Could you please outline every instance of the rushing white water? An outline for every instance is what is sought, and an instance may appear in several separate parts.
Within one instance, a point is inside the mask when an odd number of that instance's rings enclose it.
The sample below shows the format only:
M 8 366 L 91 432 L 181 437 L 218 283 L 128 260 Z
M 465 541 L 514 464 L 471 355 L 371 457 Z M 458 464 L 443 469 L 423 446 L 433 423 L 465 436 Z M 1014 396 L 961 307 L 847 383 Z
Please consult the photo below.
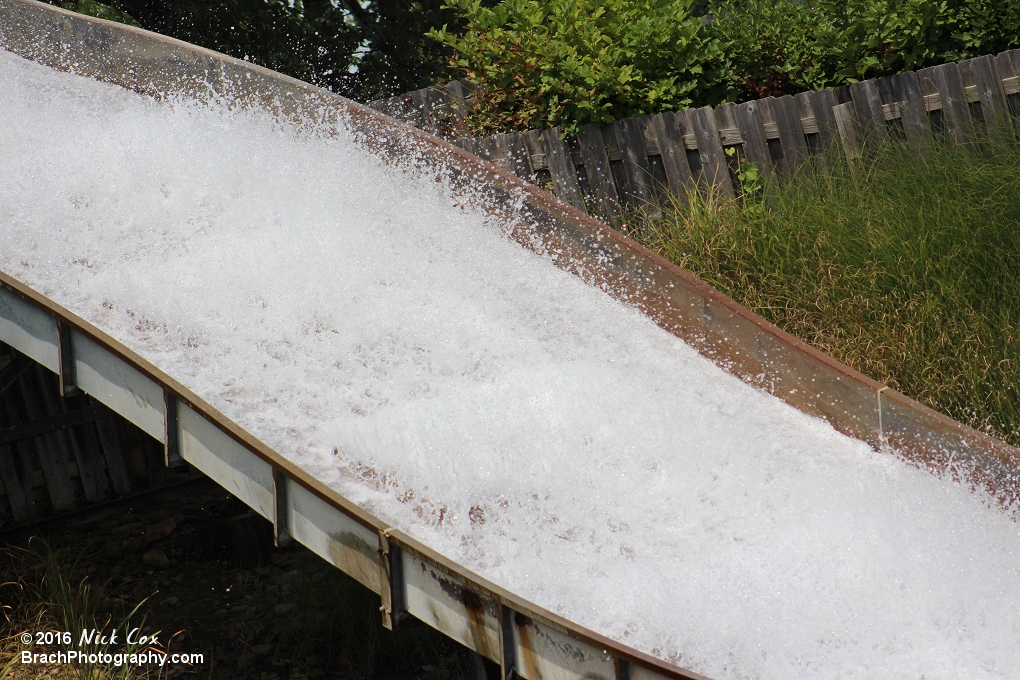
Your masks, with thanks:
M 363 506 L 482 575 L 568 618 L 716 678 L 1020 678 L 1020 527 L 974 492 L 907 467 L 729 376 L 643 316 L 511 242 L 481 215 L 460 208 L 441 186 L 402 175 L 368 156 L 345 132 L 327 137 L 274 124 L 268 115 L 192 103 L 158 103 L 119 88 L 45 68 L 0 51 L 0 267 L 123 341 L 270 445 Z

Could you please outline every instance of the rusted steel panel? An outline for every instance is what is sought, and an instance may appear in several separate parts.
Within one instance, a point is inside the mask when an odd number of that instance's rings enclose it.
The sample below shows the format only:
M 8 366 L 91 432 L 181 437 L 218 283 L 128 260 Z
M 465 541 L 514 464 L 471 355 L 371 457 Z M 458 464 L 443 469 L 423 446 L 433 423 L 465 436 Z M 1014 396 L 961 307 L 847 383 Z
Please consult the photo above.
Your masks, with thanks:
M 285 511 L 287 530 L 293 538 L 376 593 L 382 593 L 380 556 L 378 550 L 378 534 L 333 506 L 292 479 L 286 478 Z
M 603 649 L 586 643 L 518 614 L 514 616 L 517 670 L 526 680 L 615 680 L 616 671 L 614 658 Z
M 485 657 L 498 663 L 502 662 L 500 639 L 500 607 L 495 599 L 470 587 L 468 581 L 437 566 L 408 551 L 404 553 L 403 574 L 405 581 L 406 606 L 408 613 Z

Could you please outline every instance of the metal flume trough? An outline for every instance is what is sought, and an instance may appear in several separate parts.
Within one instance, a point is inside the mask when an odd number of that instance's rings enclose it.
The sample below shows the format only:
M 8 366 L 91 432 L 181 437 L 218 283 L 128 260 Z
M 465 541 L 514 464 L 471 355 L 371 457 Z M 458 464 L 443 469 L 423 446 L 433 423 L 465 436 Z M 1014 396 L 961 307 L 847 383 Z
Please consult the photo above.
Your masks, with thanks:
M 510 226 L 510 236 L 526 247 L 549 256 L 561 267 L 636 307 L 724 369 L 876 448 L 885 446 L 919 466 L 942 471 L 950 461 L 1003 500 L 1018 498 L 1020 451 L 936 413 L 831 359 L 758 317 L 693 276 L 549 194 L 449 144 L 336 95 L 254 65 L 138 29 L 69 13 L 31 0 L 0 0 L 0 46 L 27 59 L 154 96 L 216 97 L 233 105 L 263 107 L 288 120 L 322 123 L 339 119 L 359 133 L 366 149 L 408 172 L 445 178 L 452 188 Z M 181 384 L 107 334 L 0 271 L 0 339 L 60 375 L 62 386 L 77 386 L 166 445 L 168 462 L 179 455 L 272 522 L 279 540 L 293 538 L 382 596 L 384 622 L 391 627 L 410 615 L 501 665 L 504 676 L 541 680 L 701 677 L 593 632 L 494 585 L 364 511 L 249 434 Z

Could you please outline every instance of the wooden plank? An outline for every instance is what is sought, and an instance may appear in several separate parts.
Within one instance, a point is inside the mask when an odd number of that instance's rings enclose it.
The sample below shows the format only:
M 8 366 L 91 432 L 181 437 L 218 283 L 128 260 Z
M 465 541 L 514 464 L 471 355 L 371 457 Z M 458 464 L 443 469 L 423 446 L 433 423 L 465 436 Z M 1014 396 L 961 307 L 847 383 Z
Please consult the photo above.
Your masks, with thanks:
M 125 495 L 131 492 L 132 486 L 124 456 L 120 438 L 118 432 L 117 420 L 113 417 L 98 420 L 96 424 L 103 455 L 106 462 L 106 468 L 115 493 L 119 495 Z
M 454 119 L 459 123 L 467 116 L 468 106 L 466 99 L 466 94 L 463 87 L 459 81 L 452 80 L 443 87 L 450 93 L 449 110 Z
M 855 167 L 857 161 L 860 157 L 860 146 L 855 123 L 853 119 L 853 105 L 851 101 L 833 106 L 834 116 L 845 157 L 851 168 Z
M 438 117 L 441 112 L 440 107 L 444 102 L 438 97 L 436 92 L 430 88 L 426 88 L 419 91 L 421 95 L 421 105 L 420 128 L 432 134 L 438 134 Z
M 799 93 L 795 98 L 802 121 L 811 120 L 814 136 L 812 153 L 817 155 L 824 169 L 828 169 L 833 161 L 834 152 L 837 156 L 839 151 L 834 151 L 834 145 L 837 144 L 838 133 L 832 108 L 835 104 L 835 97 L 831 89 Z M 804 130 L 807 140 L 810 133 L 805 122 Z
M 650 122 L 647 117 L 631 118 L 618 121 L 612 124 L 615 133 L 623 164 L 623 171 L 626 178 L 625 200 L 633 201 L 636 205 L 644 205 L 651 202 L 653 196 L 651 167 L 645 151 L 644 136 L 644 126 Z
M 542 139 L 544 143 L 549 170 L 552 177 L 556 193 L 558 198 L 584 211 L 585 207 L 575 169 L 570 154 L 558 128 L 550 128 L 542 132 Z
M 475 154 L 482 158 L 499 165 L 499 152 L 496 140 L 494 136 L 490 136 L 475 139 Z
M 742 137 L 735 141 L 728 132 L 737 129 L 736 119 L 733 109 L 734 104 L 723 104 L 714 108 L 714 114 L 722 146 L 735 146 L 743 143 Z M 737 130 L 737 137 L 739 137 L 739 130 Z
M 890 102 L 895 101 L 898 106 L 903 131 L 909 149 L 916 154 L 930 147 L 932 139 L 930 118 L 924 100 L 919 77 L 915 72 L 907 71 L 893 76 L 880 82 L 880 87 L 888 87 L 892 95 Z
M 771 177 L 773 173 L 773 163 L 756 101 L 739 104 L 733 106 L 734 117 L 743 140 L 743 145 L 742 149 L 745 159 L 754 164 L 758 169 L 763 180 Z
M 703 107 L 698 109 L 690 109 L 686 111 L 687 121 L 694 133 L 698 144 L 698 153 L 702 164 L 705 180 L 722 195 L 728 198 L 734 198 L 735 194 L 732 182 L 730 178 L 713 109 L 709 107 Z
M 789 94 L 778 98 L 769 98 L 769 103 L 773 110 L 774 120 L 778 129 L 780 142 L 783 149 L 781 164 L 785 172 L 791 172 L 804 163 L 808 157 L 807 144 L 794 97 Z
M 685 206 L 689 201 L 689 194 L 695 190 L 696 185 L 688 163 L 678 116 L 675 112 L 667 112 L 652 117 L 652 125 L 655 131 L 658 150 L 661 158 L 671 193 Z
M 599 127 L 593 124 L 585 124 L 581 129 L 579 138 L 582 158 L 589 185 L 597 203 L 597 208 L 603 218 L 612 224 L 617 224 L 619 219 L 619 197 L 610 167 L 610 163 L 602 132 Z
M 30 442 L 23 441 L 6 448 L 10 455 L 12 468 L 17 472 L 17 479 L 20 486 L 27 518 L 37 517 L 39 513 L 38 503 L 33 488 L 33 477 L 37 476 L 40 478 L 38 486 L 44 486 L 45 482 L 35 458 L 32 454 L 34 449 Z M 0 401 L 0 424 L 7 426 L 24 421 L 24 416 L 17 411 L 23 410 L 23 404 L 19 397 L 9 396 Z M 8 486 L 8 493 L 13 482 L 6 482 Z M 5 479 L 15 479 L 5 474 Z
M 548 171 L 548 164 L 545 152 L 545 147 L 539 130 L 531 130 L 521 134 L 526 146 L 530 164 L 533 171 L 536 175 L 537 182 L 537 173 L 541 170 Z
M 994 56 L 987 55 L 964 61 L 960 65 L 961 74 L 965 87 L 972 84 L 976 87 L 986 131 L 991 141 L 996 144 L 1006 143 L 1012 137 L 1012 126 L 1002 80 L 998 73 Z
M 31 367 L 33 362 L 25 356 L 11 349 L 12 354 L 11 359 L 0 372 L 0 395 L 17 383 L 21 376 Z
M 995 56 L 996 69 L 998 76 L 1004 81 L 1009 80 L 1011 83 L 1020 73 L 1020 65 L 1014 60 L 1012 51 L 1005 51 Z M 1009 108 L 1009 112 L 1012 117 L 1020 117 L 1020 94 L 1014 94 L 1011 96 L 1007 96 L 1007 103 Z
M 54 510 L 63 510 L 73 507 L 75 503 L 75 488 L 66 468 L 66 446 L 55 433 L 49 433 L 32 440 L 36 448 L 39 462 L 46 480 L 46 485 Z M 26 377 L 35 373 L 34 379 L 24 380 L 20 384 L 26 422 L 42 419 L 45 414 L 39 399 L 38 391 L 41 378 L 39 371 L 46 370 L 36 364 L 33 371 L 29 371 Z
M 75 456 L 78 463 L 79 470 L 90 470 L 95 482 L 97 500 L 104 500 L 110 497 L 110 487 L 102 455 L 102 450 L 96 432 L 95 423 L 89 423 L 72 429 Z
M 888 138 L 880 93 L 876 83 L 871 80 L 867 80 L 851 84 L 850 91 L 855 113 L 855 118 L 859 126 L 863 141 L 867 143 L 884 144 Z
M 531 166 L 530 157 L 524 135 L 517 133 L 513 134 L 501 135 L 501 142 L 508 161 L 508 169 L 519 177 L 523 179 L 531 181 L 534 175 L 534 170 Z
M 836 123 L 832 108 L 836 103 L 834 94 L 831 89 L 807 92 L 810 103 L 810 108 L 816 121 L 817 130 L 823 146 L 827 146 L 833 142 L 838 134 Z
M 426 104 L 424 90 L 417 90 L 408 93 L 409 100 L 401 117 L 404 121 L 418 128 L 422 128 L 426 122 L 425 106 Z
M 66 399 L 59 397 L 56 377 L 45 371 L 38 386 L 42 404 L 51 428 L 57 425 L 68 427 L 75 423 L 89 423 L 99 415 L 109 413 L 108 409 L 98 403 L 81 409 L 70 411 L 66 408 Z M 105 473 L 94 452 L 84 452 L 71 429 L 56 433 L 55 441 L 59 441 L 70 453 L 75 460 L 79 479 L 87 500 L 93 503 L 105 497 L 104 491 L 106 490 Z
M 13 517 L 16 521 L 23 521 L 34 515 L 34 504 L 29 504 L 30 496 L 26 495 L 27 484 L 22 481 L 15 465 L 11 447 L 7 446 L 0 446 L 0 481 L 4 486 Z
M 967 143 L 971 141 L 972 122 L 965 91 L 958 65 L 953 62 L 923 69 L 918 72 L 922 95 L 938 93 L 940 97 L 945 128 L 951 138 L 958 143 Z

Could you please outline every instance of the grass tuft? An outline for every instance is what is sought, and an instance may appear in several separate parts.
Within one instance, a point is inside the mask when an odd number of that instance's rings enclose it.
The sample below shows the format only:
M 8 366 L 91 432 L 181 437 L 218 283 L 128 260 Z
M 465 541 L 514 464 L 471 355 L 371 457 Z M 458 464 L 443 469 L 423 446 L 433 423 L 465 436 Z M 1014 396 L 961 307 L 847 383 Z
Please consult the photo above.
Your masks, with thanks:
M 100 613 L 100 603 L 106 599 L 103 587 L 91 583 L 81 564 L 81 557 L 70 559 L 67 549 L 53 550 L 44 540 L 34 539 L 28 549 L 9 547 L 5 550 L 12 563 L 18 565 L 16 580 L 0 583 L 0 598 L 7 634 L 0 639 L 0 680 L 19 680 L 32 677 L 46 677 L 55 680 L 159 680 L 159 669 L 140 669 L 128 664 L 119 665 L 87 662 L 49 666 L 21 665 L 20 656 L 22 649 L 48 653 L 71 649 L 86 653 L 130 654 L 143 651 L 138 644 L 124 644 L 123 633 L 132 628 L 131 621 L 139 619 L 138 613 L 144 601 L 126 613 L 119 621 Z M 34 634 L 48 631 L 68 631 L 71 635 L 71 643 L 39 646 L 24 644 L 20 639 L 23 634 Z M 115 629 L 122 633 L 117 645 L 111 645 L 96 641 L 79 645 L 83 631 L 97 630 L 102 636 Z

